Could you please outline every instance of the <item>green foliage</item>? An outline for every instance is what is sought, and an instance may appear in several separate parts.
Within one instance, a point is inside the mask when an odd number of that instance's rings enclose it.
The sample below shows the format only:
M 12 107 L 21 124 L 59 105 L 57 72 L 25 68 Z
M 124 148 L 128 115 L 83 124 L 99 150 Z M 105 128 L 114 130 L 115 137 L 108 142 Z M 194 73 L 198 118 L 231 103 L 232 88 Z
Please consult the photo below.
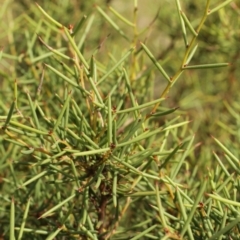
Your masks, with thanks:
M 3 26 L 0 76 L 1 93 L 0 110 L 1 132 L 0 138 L 1 192 L 0 231 L 4 239 L 205 239 L 239 239 L 240 226 L 239 181 L 239 106 L 235 89 L 238 85 L 236 67 L 239 61 L 239 31 L 234 23 L 239 17 L 239 7 L 231 1 L 206 1 L 205 5 L 199 2 L 175 0 L 175 5 L 166 1 L 155 1 L 147 5 L 136 0 L 132 2 L 108 1 L 109 6 L 101 0 L 94 5 L 92 1 L 62 1 L 58 5 L 52 1 L 42 1 L 34 5 L 31 1 L 23 0 L 14 3 L 18 10 L 10 7 L 11 1 L 5 1 L 0 14 L 0 18 L 8 18 L 8 26 Z

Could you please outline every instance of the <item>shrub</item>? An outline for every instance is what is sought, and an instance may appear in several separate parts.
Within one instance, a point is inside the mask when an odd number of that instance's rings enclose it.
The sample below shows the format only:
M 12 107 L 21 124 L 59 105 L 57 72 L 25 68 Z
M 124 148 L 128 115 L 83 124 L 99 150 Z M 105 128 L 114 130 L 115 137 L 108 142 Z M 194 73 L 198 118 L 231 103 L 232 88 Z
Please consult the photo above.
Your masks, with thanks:
M 210 164 L 209 147 L 203 144 L 208 151 L 199 150 L 201 143 L 195 141 L 194 131 L 197 127 L 193 125 L 186 111 L 177 107 L 193 97 L 187 88 L 181 93 L 180 89 L 190 82 L 186 82 L 179 86 L 177 81 L 183 73 L 185 79 L 204 74 L 207 78 L 210 71 L 214 77 L 230 64 L 221 62 L 210 53 L 206 53 L 209 42 L 214 41 L 208 32 L 209 28 L 204 25 L 208 17 L 220 12 L 220 18 L 226 14 L 223 9 L 230 1 L 225 1 L 210 7 L 210 0 L 205 7 L 187 1 L 184 7 L 194 10 L 202 8 L 202 16 L 199 20 L 200 12 L 196 12 L 196 16 L 189 14 L 194 20 L 190 21 L 179 1 L 176 0 L 175 10 L 165 2 L 163 7 L 170 8 L 162 14 L 173 23 L 173 29 L 168 25 L 163 27 L 166 35 L 159 36 L 162 44 L 156 43 L 154 36 L 158 36 L 157 21 L 160 17 L 161 11 L 150 20 L 147 16 L 138 15 L 139 7 L 136 0 L 133 7 L 133 21 L 128 19 L 112 7 L 106 8 L 103 3 L 92 7 L 90 1 L 80 7 L 90 12 L 88 16 L 82 15 L 79 21 L 73 26 L 68 23 L 67 11 L 74 13 L 74 9 L 62 3 L 58 6 L 50 2 L 43 2 L 44 8 L 37 4 L 30 10 L 29 14 L 23 14 L 10 21 L 11 28 L 6 31 L 9 39 L 15 40 L 9 47 L 9 54 L 2 51 L 2 65 L 5 69 L 0 73 L 4 78 L 2 85 L 1 119 L 2 123 L 1 132 L 2 193 L 1 230 L 4 237 L 23 239 L 219 239 L 228 237 L 237 240 L 240 222 L 238 195 L 239 162 L 236 151 L 231 149 L 214 137 L 208 139 L 213 139 L 224 153 L 225 160 L 217 153 L 212 153 L 218 164 Z M 239 119 L 235 109 L 226 102 L 227 109 L 235 118 Z M 209 169 L 202 167 L 206 159 Z M 26 6 L 27 1 L 21 1 L 22 6 Z M 198 53 L 198 38 L 201 45 Z M 216 32 L 221 34 L 225 28 Z M 207 137 L 200 134 L 199 139 Z M 225 126 L 220 120 L 218 125 Z M 219 45 L 227 43 L 223 40 Z M 157 48 L 161 48 L 160 55 Z M 234 130 L 229 129 L 231 135 Z M 197 88 L 203 88 L 196 84 Z

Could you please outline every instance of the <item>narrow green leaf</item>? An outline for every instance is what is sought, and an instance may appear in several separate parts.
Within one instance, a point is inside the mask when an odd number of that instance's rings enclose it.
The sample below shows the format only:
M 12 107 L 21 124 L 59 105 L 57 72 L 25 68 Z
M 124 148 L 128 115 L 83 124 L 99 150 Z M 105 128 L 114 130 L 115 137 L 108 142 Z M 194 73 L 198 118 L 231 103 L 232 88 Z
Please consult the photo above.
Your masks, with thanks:
M 62 226 L 58 228 L 47 237 L 46 240 L 50 240 L 55 239 L 55 238 L 58 234 L 61 230 L 62 232 L 62 230 L 64 226 Z
M 85 67 L 85 70 L 88 76 L 89 72 L 88 73 L 89 66 L 87 62 L 80 51 L 75 42 L 73 38 L 69 32 L 69 30 L 65 27 L 64 26 L 64 31 L 70 43 L 70 44 L 75 51 L 75 52 L 79 58 L 82 62 Z
M 126 82 L 127 87 L 129 96 L 130 96 L 131 102 L 134 107 L 137 107 L 138 105 L 136 101 L 136 99 L 133 93 L 132 87 L 131 86 L 129 77 L 125 68 L 123 68 L 124 77 Z M 134 112 L 135 119 L 138 119 L 140 115 L 138 111 L 136 109 Z
M 214 194 L 206 194 L 207 196 L 211 198 L 221 202 L 228 206 L 229 205 L 240 207 L 240 202 L 230 200 L 219 196 Z
M 178 12 L 177 10 L 181 26 L 183 37 L 184 38 L 185 46 L 188 47 L 189 45 L 187 38 L 186 30 L 185 25 L 185 24 L 182 17 L 181 16 L 181 6 L 179 0 L 175 0 L 177 6 Z
M 78 49 L 82 49 L 83 45 L 86 41 L 86 38 L 89 33 L 91 28 L 94 21 L 95 15 L 93 14 L 89 17 L 88 18 L 88 19 L 86 27 L 84 29 L 82 35 L 81 33 L 81 37 L 77 46 Z
M 54 53 L 52 52 L 45 52 L 47 53 L 42 53 L 41 55 L 34 58 L 33 58 L 31 62 L 32 62 L 32 64 L 39 62 L 54 55 Z M 66 50 L 65 46 L 64 48 L 60 48 L 59 47 L 58 52 L 65 52 Z M 55 59 L 58 61 L 58 60 L 56 57 Z
M 73 172 L 74 178 L 77 186 L 79 190 L 80 188 L 80 184 L 78 178 L 79 178 L 77 170 L 75 165 L 73 161 L 71 160 L 73 159 L 68 160 L 70 161 Z
M 216 7 L 208 11 L 208 15 L 209 15 L 215 12 L 224 7 L 228 4 L 234 0 L 226 0 L 226 1 L 220 4 Z
M 240 171 L 239 164 L 236 165 L 231 159 L 231 157 L 226 154 L 225 153 L 225 158 L 226 158 L 230 166 L 232 166 L 233 169 L 239 174 L 240 174 Z
M 213 153 L 216 159 L 221 167 L 223 171 L 226 175 L 227 176 L 228 176 L 229 178 L 230 174 L 222 162 L 218 156 L 214 151 Z
M 151 232 L 153 230 L 158 226 L 156 225 L 154 225 L 150 227 L 138 234 L 135 234 L 137 235 L 129 240 L 145 239 L 147 233 Z
M 41 12 L 49 21 L 51 23 L 55 25 L 59 28 L 61 28 L 64 26 L 62 24 L 58 22 L 46 13 L 44 9 L 40 7 L 37 3 L 34 4 L 36 4 L 38 8 Z
M 229 177 L 225 178 L 227 179 L 220 183 L 219 185 L 215 191 L 215 193 L 220 193 L 229 183 L 234 181 L 235 173 L 232 173 Z M 213 200 L 210 198 L 206 200 L 204 204 L 207 205 Z
M 193 206 L 192 205 L 190 213 L 187 216 L 187 218 L 185 222 L 184 221 L 184 226 L 182 228 L 181 235 L 183 238 L 184 234 L 189 227 L 193 217 L 201 199 L 202 198 L 208 182 L 207 181 L 205 178 L 201 184 L 200 190 L 199 190 L 196 198 L 195 198 Z
M 84 156 L 93 155 L 97 154 L 104 153 L 110 150 L 109 146 L 108 148 L 96 149 L 97 150 L 85 151 L 81 152 L 73 153 L 74 156 Z M 64 149 L 67 151 L 68 151 L 68 149 Z
M 74 99 L 71 99 L 71 101 L 73 104 L 73 106 L 76 110 L 78 114 L 80 119 L 82 120 L 80 121 L 83 121 L 85 126 L 87 127 L 88 131 L 89 134 L 90 132 L 92 136 L 93 136 L 97 135 L 95 133 L 90 126 L 88 121 L 83 114 L 81 110 L 81 107 L 79 106 L 78 105 Z
M 234 228 L 239 222 L 240 224 L 240 219 L 239 217 L 237 218 L 236 219 L 232 221 L 228 224 L 222 229 L 219 231 L 215 233 L 209 238 L 207 239 L 209 240 L 213 240 L 217 239 L 223 235 L 224 234 L 228 232 L 230 232 L 230 230 Z
M 164 116 L 172 113 L 178 109 L 178 107 L 165 111 L 161 112 L 155 112 L 153 115 L 152 113 L 150 117 L 155 117 Z
M 116 119 L 114 117 L 113 120 L 112 126 L 113 132 L 113 144 L 116 145 L 118 144 L 117 137 L 118 134 L 117 133 Z
M 87 17 L 85 14 L 80 20 L 74 30 L 72 34 L 70 35 L 75 36 L 76 35 L 79 30 L 80 30 L 83 25 L 83 24 L 85 21 Z
M 23 232 L 36 234 L 45 235 L 49 234 L 49 232 L 44 230 L 33 229 L 29 228 L 25 228 L 24 227 Z M 20 228 L 19 227 L 15 227 L 15 230 L 20 230 Z
M 40 126 L 36 112 L 36 110 L 34 106 L 33 102 L 29 93 L 29 92 L 26 93 L 28 98 L 30 108 L 32 113 L 36 128 L 39 129 L 40 127 Z
M 157 129 L 153 131 L 149 132 L 145 132 L 134 138 L 133 139 L 126 142 L 118 143 L 120 144 L 116 145 L 116 148 L 122 147 L 128 145 L 138 142 L 140 142 L 140 141 L 148 138 L 154 135 L 155 135 L 160 132 L 164 130 L 162 128 L 158 128 L 160 129 Z
M 112 114 L 112 110 L 111 99 L 111 95 L 109 95 L 108 100 L 108 146 L 110 147 L 113 142 L 112 133 L 113 132 L 112 129 L 112 120 L 113 122 Z
M 126 58 L 131 54 L 134 49 L 135 48 L 131 48 L 114 66 L 98 81 L 97 84 L 98 85 L 100 84 L 110 76 L 112 72 L 113 73 L 121 64 L 122 63 L 123 63 Z
M 157 99 L 143 104 L 130 108 L 122 110 L 117 111 L 117 114 L 132 112 L 133 111 L 146 108 L 159 102 L 161 102 L 165 100 L 165 98 L 159 98 L 161 99 Z M 152 116 L 155 116 L 155 114 L 152 114 Z
M 31 154 L 36 150 L 34 148 L 30 148 L 26 150 L 23 150 L 22 148 L 21 153 L 27 155 Z
M 188 65 L 195 53 L 198 47 L 198 44 L 196 44 L 194 48 L 193 46 L 193 48 L 189 54 L 185 64 Z
M 178 202 L 180 207 L 180 212 L 181 210 L 182 217 L 184 221 L 187 221 L 187 217 L 185 205 L 184 206 L 183 202 L 180 192 L 178 191 L 178 187 L 176 190 L 176 194 Z M 195 240 L 194 239 L 191 227 L 189 226 L 191 225 L 186 225 L 187 230 L 189 239 L 191 240 Z
M 17 81 L 15 78 L 14 85 L 14 96 L 16 109 L 18 109 L 18 106 L 17 108 L 18 104 L 18 86 Z
M 142 43 L 141 44 L 144 50 L 147 54 L 153 63 L 162 74 L 169 83 L 171 82 L 171 80 L 167 73 L 165 71 L 155 58 L 148 48 Z
M 89 213 L 87 217 L 87 222 L 90 229 L 91 230 L 89 231 L 94 233 L 92 234 L 94 238 L 92 239 L 97 240 L 98 240 L 97 235 L 95 232 L 94 234 L 95 230 L 94 232 L 95 228 L 94 230 L 94 225 L 89 215 Z
M 99 148 L 98 144 L 97 144 L 88 136 L 83 132 L 82 131 L 81 136 L 89 143 L 90 143 L 91 146 L 96 149 L 100 149 Z
M 94 56 L 91 57 L 90 66 L 90 75 L 93 80 L 94 84 L 98 83 L 97 82 L 97 74 L 98 70 L 97 72 L 97 67 Z
M 44 176 L 49 172 L 47 171 L 42 171 L 42 172 L 33 177 L 25 182 L 18 187 L 20 188 L 24 187 L 33 182 L 39 179 Z
M 63 79 L 67 82 L 74 86 L 74 87 L 78 87 L 79 85 L 74 81 L 70 79 L 66 76 L 54 68 L 47 64 L 44 65 L 47 67 Z
M 22 238 L 25 226 L 28 214 L 31 201 L 31 198 L 29 198 L 26 205 L 23 218 L 21 226 L 19 230 L 18 239 L 19 240 L 23 239 Z
M 168 229 L 167 221 L 166 220 L 164 214 L 165 210 L 162 205 L 161 199 L 159 191 L 159 183 L 157 182 L 155 182 L 155 192 L 157 201 L 158 213 L 161 220 L 161 222 L 163 226 L 164 229 Z
M 187 25 L 189 29 L 193 34 L 193 35 L 197 37 L 198 35 L 198 34 L 194 29 L 191 24 L 184 12 L 180 10 L 180 13 L 183 19 Z
M 13 197 L 11 200 L 10 216 L 10 240 L 15 240 L 15 230 L 14 232 L 15 228 L 15 202 Z
M 89 238 L 93 240 L 97 240 L 95 236 L 90 232 L 92 231 L 89 231 L 86 227 L 81 224 L 79 227 L 81 230 L 82 232 L 83 230 L 84 234 L 86 234 Z
M 182 69 L 184 70 L 189 69 L 199 69 L 214 68 L 225 67 L 229 66 L 229 63 L 217 63 L 213 64 L 209 64 L 195 65 L 190 66 L 186 65 L 184 65 Z
M 175 179 L 185 159 L 189 153 L 191 147 L 195 137 L 195 135 L 194 135 L 189 142 L 187 147 L 184 153 L 179 161 L 176 166 L 172 169 L 171 176 L 172 179 Z
M 48 215 L 52 213 L 61 207 L 66 203 L 68 202 L 76 196 L 76 194 L 74 194 L 72 195 L 63 201 L 58 204 L 52 208 L 50 209 L 39 217 L 38 219 L 44 218 L 48 216 Z
M 114 171 L 113 180 L 112 193 L 113 201 L 113 205 L 116 209 L 117 205 L 117 192 L 118 176 L 118 171 Z
M 190 123 L 192 121 L 185 121 L 183 122 L 171 125 L 163 129 L 163 131 L 169 130 L 172 129 L 177 128 L 186 124 Z
M 137 154 L 134 154 L 136 155 L 130 157 L 130 158 L 128 159 L 132 161 L 132 165 L 135 167 L 139 167 L 139 165 L 143 165 L 142 164 L 146 159 L 151 158 L 154 154 L 155 156 L 154 152 L 158 149 L 156 148 L 152 149 L 147 149 L 144 151 L 142 151 Z M 135 157 L 135 161 L 134 159 Z
M 22 116 L 18 114 L 13 114 L 11 117 L 11 119 L 16 118 L 20 118 L 21 117 L 22 119 Z M 5 120 L 9 117 L 7 116 L 2 115 L 1 117 L 0 115 L 0 120 Z
M 70 100 L 72 96 L 72 92 L 71 90 L 68 94 L 67 99 L 65 101 L 60 113 L 56 122 L 54 125 L 54 127 L 52 131 L 55 132 L 58 126 L 62 120 L 63 116 L 64 113 L 66 109 L 69 104 Z
M 230 152 L 219 140 L 212 136 L 212 137 L 215 141 L 223 150 L 235 163 L 235 164 L 239 165 L 239 159 Z
M 74 59 L 68 56 L 53 48 L 48 45 L 44 42 L 40 36 L 38 36 L 39 41 L 49 50 L 55 54 L 56 55 L 60 57 L 69 61 L 75 61 Z
M 133 172 L 139 175 L 139 176 L 143 176 L 147 178 L 158 180 L 161 180 L 161 178 L 157 176 L 152 174 L 148 174 L 144 172 L 142 172 L 126 162 L 120 159 L 115 156 L 113 156 L 114 159 L 126 167 Z
M 67 129 L 69 124 L 69 114 L 70 104 L 71 103 L 67 104 L 65 111 L 63 115 L 63 120 L 61 125 L 59 125 L 63 127 L 62 135 L 65 140 L 66 138 L 67 133 Z M 65 87 L 64 98 L 66 102 L 68 94 L 68 89 L 66 88 Z
M 159 166 L 159 170 L 160 169 L 164 168 L 167 164 L 172 158 L 179 149 L 179 148 L 183 146 L 183 144 L 179 144 L 179 146 L 178 144 L 176 148 L 174 148 L 174 149 L 167 157 L 166 159 L 161 162 L 163 163 Z
M 103 106 L 100 108 L 104 108 L 104 106 L 102 98 L 99 92 L 95 83 L 91 77 L 88 78 L 88 79 L 95 94 L 96 94 L 98 102 L 100 102 L 97 104 Z M 96 103 L 96 101 L 93 102 Z
M 125 38 L 125 39 L 129 41 L 129 39 L 126 35 L 119 27 L 114 21 L 112 21 L 110 17 L 98 6 L 96 6 L 96 7 L 98 11 L 107 21 L 107 23 L 108 21 L 116 31 L 119 31 L 117 32 Z
M 11 139 L 5 138 L 5 140 L 9 142 L 14 144 L 14 145 L 22 147 L 26 147 L 27 144 L 22 143 L 24 142 L 19 142 L 19 140 L 17 141 Z
M 87 220 L 88 213 L 89 203 L 89 187 L 87 187 L 89 186 L 85 187 L 83 195 L 83 204 L 82 215 L 81 224 L 85 225 Z
M 132 27 L 135 27 L 135 23 L 134 25 L 133 23 L 129 21 L 124 17 L 120 14 L 114 9 L 110 6 L 109 7 L 110 11 L 122 21 L 128 25 Z
M 11 119 L 10 124 L 18 127 L 22 129 L 27 130 L 31 132 L 36 133 L 42 135 L 49 135 L 49 132 L 45 132 L 34 128 L 28 126 L 24 124 L 18 123 L 20 122 L 16 122 L 12 120 Z
M 9 110 L 5 123 L 3 127 L 3 129 L 6 129 L 9 124 L 9 123 L 11 120 L 15 106 L 15 101 L 13 101 Z

